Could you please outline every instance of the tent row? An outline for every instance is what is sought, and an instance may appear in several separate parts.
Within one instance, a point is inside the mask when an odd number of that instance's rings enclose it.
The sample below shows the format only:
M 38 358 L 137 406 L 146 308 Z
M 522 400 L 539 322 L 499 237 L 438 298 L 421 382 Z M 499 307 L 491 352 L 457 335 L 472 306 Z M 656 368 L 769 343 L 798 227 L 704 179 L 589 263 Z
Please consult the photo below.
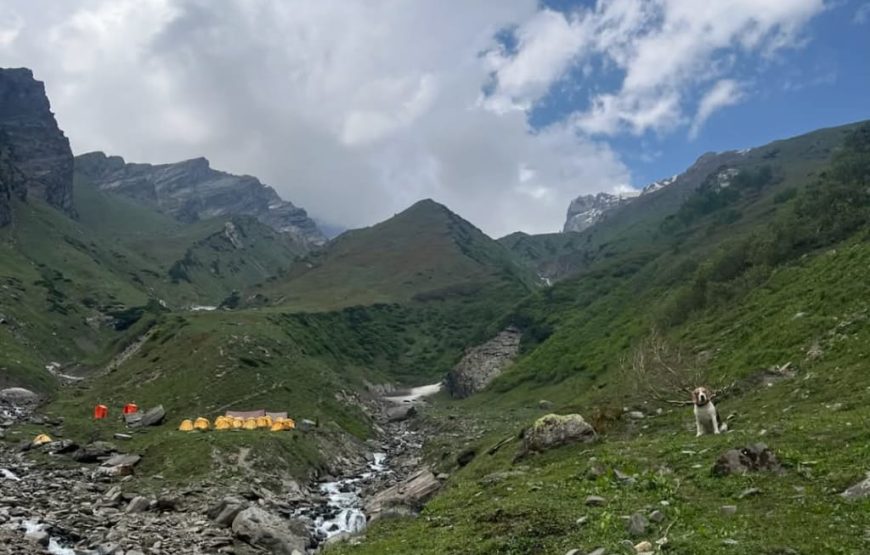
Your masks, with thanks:
M 294 420 L 285 416 L 274 418 L 268 415 L 252 417 L 245 418 L 228 416 L 220 416 L 215 419 L 213 426 L 214 429 L 219 431 L 234 430 L 250 430 L 267 429 L 274 432 L 281 431 L 292 430 L 296 428 L 296 424 Z M 182 420 L 178 430 L 187 432 L 198 431 L 207 431 L 212 429 L 212 423 L 207 419 L 203 417 L 199 417 L 194 420 L 188 419 Z

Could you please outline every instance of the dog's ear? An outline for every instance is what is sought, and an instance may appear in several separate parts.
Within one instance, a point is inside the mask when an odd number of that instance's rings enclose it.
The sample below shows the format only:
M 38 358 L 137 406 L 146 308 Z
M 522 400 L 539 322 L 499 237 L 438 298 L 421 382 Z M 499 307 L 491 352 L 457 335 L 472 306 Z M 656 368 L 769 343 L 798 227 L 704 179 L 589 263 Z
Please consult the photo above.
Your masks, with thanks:
M 698 402 L 698 390 L 697 388 L 692 390 L 691 391 L 692 400 L 693 404 L 697 404 Z

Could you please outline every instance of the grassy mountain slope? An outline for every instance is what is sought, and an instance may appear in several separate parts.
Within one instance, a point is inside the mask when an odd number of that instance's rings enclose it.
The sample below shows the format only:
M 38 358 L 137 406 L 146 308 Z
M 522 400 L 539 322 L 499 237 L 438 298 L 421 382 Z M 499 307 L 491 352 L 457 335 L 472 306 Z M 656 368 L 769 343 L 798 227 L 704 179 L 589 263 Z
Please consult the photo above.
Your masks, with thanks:
M 622 516 L 661 509 L 667 519 L 634 541 L 667 538 L 671 553 L 855 553 L 866 547 L 870 501 L 848 503 L 836 494 L 863 477 L 870 456 L 866 406 L 870 284 L 866 278 L 870 263 L 870 124 L 852 128 L 831 162 L 804 179 L 794 192 L 759 193 L 750 179 L 735 194 L 726 188 L 701 187 L 652 226 L 678 248 L 651 249 L 649 242 L 590 264 L 582 274 L 531 296 L 508 319 L 524 327 L 524 355 L 484 393 L 461 402 L 446 401 L 432 416 L 435 424 L 456 429 L 462 419 L 487 432 L 458 444 L 445 439 L 430 446 L 432 462 L 453 474 L 447 490 L 416 519 L 383 522 L 370 529 L 363 547 L 336 549 L 341 553 L 561 553 L 577 547 L 583 552 L 602 546 L 614 552 L 628 535 Z M 489 456 L 485 451 L 544 413 L 537 405 L 542 398 L 554 403 L 556 412 L 581 412 L 605 435 L 599 444 L 557 449 L 538 457 L 515 461 L 513 444 Z M 686 397 L 680 386 L 700 383 L 728 392 L 718 400 L 720 415 L 732 415 L 730 434 L 694 439 L 691 407 L 676 408 L 666 401 Z M 765 441 L 783 461 L 785 471 L 715 479 L 709 471 L 721 451 Z M 471 446 L 479 455 L 464 469 L 455 468 L 451 455 Z M 585 507 L 587 495 L 603 495 L 608 501 L 604 508 Z M 640 409 L 648 416 L 641 420 L 628 419 L 623 408 Z M 738 505 L 732 519 L 720 513 L 721 505 Z M 597 477 L 587 472 L 596 460 L 605 472 Z M 721 218 L 722 213 L 740 208 L 741 219 Z M 619 479 L 614 470 L 635 475 L 631 484 Z M 759 492 L 741 495 L 752 486 Z
M 510 235 L 499 240 L 529 266 L 555 280 L 580 273 L 598 260 L 619 258 L 622 254 L 667 248 L 682 249 L 684 239 L 695 239 L 696 243 L 714 244 L 736 230 L 747 229 L 765 220 L 783 198 L 794 194 L 812 180 L 822 169 L 846 136 L 861 124 L 856 123 L 817 131 L 747 150 L 704 155 L 669 186 L 642 196 L 608 214 L 603 221 L 579 234 Z M 686 210 L 678 214 L 684 204 L 706 180 L 716 181 L 716 174 L 730 170 L 739 172 L 738 181 L 750 176 L 757 178 L 757 182 L 746 187 L 741 194 L 728 197 L 717 212 L 716 219 L 692 219 Z M 702 211 L 713 207 L 696 198 L 695 209 Z M 698 225 L 707 226 L 704 230 L 697 229 Z
M 383 302 L 420 301 L 482 297 L 494 292 L 516 298 L 524 294 L 533 280 L 530 274 L 518 265 L 504 248 L 479 230 L 444 207 L 430 200 L 421 201 L 394 217 L 372 227 L 348 232 L 338 237 L 322 251 L 309 256 L 293 267 L 286 278 L 262 288 L 259 292 L 270 299 L 270 303 L 298 309 L 319 310 Z

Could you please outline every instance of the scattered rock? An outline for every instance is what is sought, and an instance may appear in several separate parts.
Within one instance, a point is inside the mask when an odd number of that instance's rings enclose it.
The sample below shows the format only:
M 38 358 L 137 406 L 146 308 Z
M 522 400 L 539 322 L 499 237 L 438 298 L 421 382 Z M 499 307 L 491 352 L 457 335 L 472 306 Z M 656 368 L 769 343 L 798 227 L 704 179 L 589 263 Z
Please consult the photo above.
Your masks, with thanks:
M 638 420 L 646 418 L 643 412 L 635 410 L 636 411 L 629 411 L 627 414 L 627 418 Z
M 870 472 L 868 472 L 864 480 L 853 485 L 840 494 L 842 497 L 848 500 L 856 500 L 870 497 Z
M 597 440 L 597 435 L 594 429 L 578 414 L 559 415 L 550 414 L 538 419 L 524 434 L 522 447 L 520 455 L 524 455 L 530 452 L 542 452 L 558 446 L 580 442 L 587 443 Z
M 650 513 L 648 518 L 652 522 L 656 523 L 660 523 L 664 521 L 666 517 L 662 511 L 659 510 L 655 510 Z
M 112 444 L 107 442 L 97 441 L 80 448 L 71 455 L 72 459 L 78 462 L 85 463 L 91 463 L 98 462 L 107 458 L 112 454 L 117 452 L 117 448 Z
M 587 555 L 606 555 L 606 551 L 604 547 L 599 547 L 588 553 Z
M 590 495 L 585 500 L 585 505 L 592 507 L 600 507 L 606 505 L 606 499 L 600 496 Z
M 724 476 L 732 474 L 744 474 L 759 471 L 780 471 L 781 467 L 774 453 L 764 443 L 758 443 L 750 446 L 738 449 L 731 449 L 720 455 L 713 467 L 712 472 L 714 476 Z
M 632 485 L 636 483 L 636 478 L 617 469 L 614 469 L 614 476 L 618 482 L 624 485 Z
M 654 550 L 652 543 L 648 541 L 642 541 L 632 547 L 636 553 L 642 553 L 653 552 Z
M 13 387 L 0 390 L 0 400 L 6 401 L 17 404 L 34 403 L 38 402 L 39 396 L 35 393 L 27 389 L 18 387 Z
M 640 512 L 636 512 L 629 517 L 628 528 L 629 534 L 636 537 L 645 534 L 650 522 Z
M 739 494 L 738 499 L 743 499 L 752 496 L 759 495 L 762 491 L 758 488 L 753 487 L 744 490 Z
M 227 527 L 231 526 L 236 517 L 244 509 L 244 502 L 240 499 L 232 497 L 226 497 L 217 505 L 209 509 L 208 516 L 221 526 Z
M 725 516 L 731 516 L 737 513 L 737 505 L 724 505 L 720 507 L 720 513 Z
M 538 408 L 542 410 L 550 410 L 553 408 L 553 404 L 551 401 L 545 400 L 540 400 L 538 403 Z
M 142 496 L 136 496 L 130 501 L 125 510 L 126 513 L 137 513 L 144 512 L 148 510 L 150 506 L 150 501 L 146 498 Z

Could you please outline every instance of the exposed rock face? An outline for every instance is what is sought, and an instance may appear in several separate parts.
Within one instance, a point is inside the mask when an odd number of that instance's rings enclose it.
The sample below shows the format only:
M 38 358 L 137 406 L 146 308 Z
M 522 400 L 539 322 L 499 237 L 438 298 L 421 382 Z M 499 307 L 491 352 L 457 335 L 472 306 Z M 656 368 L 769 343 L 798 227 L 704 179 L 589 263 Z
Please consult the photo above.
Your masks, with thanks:
M 631 201 L 634 197 L 628 196 L 614 195 L 606 193 L 600 193 L 593 195 L 582 195 L 573 200 L 568 209 L 566 221 L 563 228 L 563 232 L 578 232 L 583 231 L 603 220 L 609 212 Z
M 291 529 L 288 522 L 258 507 L 251 506 L 237 514 L 232 523 L 232 531 L 239 538 L 254 545 L 268 550 L 272 553 L 278 553 L 288 555 L 300 554 L 306 551 L 308 540 Z
M 73 157 L 68 140 L 59 128 L 50 108 L 43 83 L 34 79 L 32 72 L 28 69 L 0 69 L 0 225 L 9 221 L 9 198 L 13 194 L 24 200 L 27 195 L 45 200 L 49 204 L 71 215 L 75 215 L 73 204 Z M 17 168 L 17 172 L 9 169 L 11 162 Z
M 597 435 L 592 426 L 585 421 L 581 415 L 577 414 L 560 415 L 550 414 L 537 420 L 524 434 L 522 447 L 520 451 L 520 456 L 532 452 L 542 452 L 552 448 L 567 444 L 580 442 L 587 443 L 597 440 Z
M 223 216 L 249 215 L 276 230 L 292 235 L 299 243 L 309 247 L 318 246 L 326 243 L 326 238 L 303 209 L 281 199 L 275 190 L 251 176 L 239 176 L 211 169 L 208 159 L 198 158 L 176 163 L 159 165 L 128 163 L 119 156 L 108 156 L 101 152 L 94 152 L 75 157 L 76 171 L 102 190 L 127 196 L 147 203 L 183 222 L 189 222 Z
M 499 333 L 496 337 L 485 343 L 467 350 L 461 361 L 448 373 L 446 380 L 447 387 L 453 397 L 458 398 L 465 398 L 483 389 L 493 380 L 516 358 L 519 348 L 521 333 L 518 329 L 511 327 Z

